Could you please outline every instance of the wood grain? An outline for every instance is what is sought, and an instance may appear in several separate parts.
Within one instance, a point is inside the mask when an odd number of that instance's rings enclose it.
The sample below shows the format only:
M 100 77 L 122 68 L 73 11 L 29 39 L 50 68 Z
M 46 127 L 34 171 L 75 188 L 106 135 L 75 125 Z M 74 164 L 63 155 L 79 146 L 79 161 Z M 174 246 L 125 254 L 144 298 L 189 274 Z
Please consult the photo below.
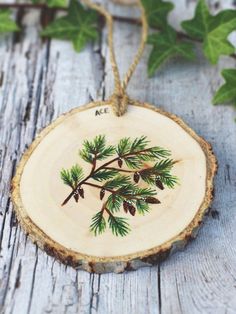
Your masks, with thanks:
M 175 255 L 169 260 L 156 267 L 144 269 L 120 275 L 111 274 L 95 275 L 65 267 L 49 257 L 29 241 L 16 223 L 9 197 L 10 181 L 15 169 L 16 163 L 37 132 L 61 113 L 95 99 L 109 96 L 113 86 L 104 30 L 99 43 L 89 47 L 80 54 L 76 54 L 69 43 L 55 41 L 42 43 L 37 36 L 40 26 L 38 12 L 29 13 L 25 12 L 23 16 L 24 34 L 19 38 L 10 35 L 0 39 L 0 124 L 1 128 L 0 145 L 0 202 L 1 206 L 0 225 L 0 308 L 3 313 L 119 313 L 231 313 L 236 313 L 236 271 L 235 193 L 236 179 L 236 125 L 233 120 L 236 112 L 230 107 L 212 107 L 211 102 L 213 92 L 222 82 L 219 72 L 224 67 L 235 67 L 235 61 L 223 57 L 218 67 L 211 67 L 198 50 L 199 59 L 192 63 L 177 59 L 169 62 L 151 79 L 146 78 L 146 61 L 148 54 L 148 49 L 131 82 L 129 93 L 133 98 L 155 104 L 161 104 L 164 109 L 180 116 L 201 135 L 213 144 L 219 163 L 219 170 L 216 182 L 215 198 L 210 215 L 196 240 L 183 252 Z M 115 42 L 119 52 L 118 61 L 123 74 L 127 70 L 139 41 L 139 27 L 134 25 L 115 23 Z M 191 17 L 196 1 L 179 0 L 175 2 L 177 7 L 171 15 L 171 21 L 176 27 L 180 20 Z M 212 10 L 215 10 L 215 3 L 219 3 L 217 9 L 232 7 L 232 0 L 210 1 Z M 124 15 L 133 11 L 128 8 L 120 9 Z M 116 10 L 115 6 L 110 5 L 110 11 Z

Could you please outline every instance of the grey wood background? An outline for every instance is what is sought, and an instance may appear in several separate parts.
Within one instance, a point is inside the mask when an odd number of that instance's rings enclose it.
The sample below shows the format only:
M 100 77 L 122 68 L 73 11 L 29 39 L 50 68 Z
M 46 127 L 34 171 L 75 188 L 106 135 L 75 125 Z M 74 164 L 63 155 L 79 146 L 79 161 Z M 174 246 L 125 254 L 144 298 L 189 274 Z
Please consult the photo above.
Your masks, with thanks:
M 149 49 L 148 47 L 129 87 L 129 94 L 134 98 L 152 103 L 180 116 L 194 129 L 212 143 L 219 162 L 219 171 L 216 181 L 215 198 L 211 212 L 199 234 L 198 238 L 184 250 L 158 266 L 118 275 L 114 274 L 97 275 L 75 270 L 59 263 L 40 250 L 24 235 L 16 221 L 9 195 L 10 182 L 17 163 L 23 152 L 33 139 L 38 131 L 62 113 L 95 99 L 107 97 L 111 93 L 113 85 L 111 69 L 108 59 L 105 27 L 98 43 L 89 46 L 79 54 L 74 52 L 70 43 L 55 40 L 42 42 L 39 38 L 40 24 L 40 16 L 38 11 L 29 11 L 17 16 L 24 30 L 22 36 L 0 36 L 0 218 L 0 311 L 5 314 L 46 313 L 152 314 L 187 313 L 195 314 L 200 313 L 236 313 L 236 217 L 235 213 L 236 201 L 236 133 L 235 112 L 232 108 L 224 106 L 214 107 L 210 103 L 214 91 L 221 84 L 220 69 L 235 66 L 235 60 L 224 57 L 216 67 L 210 66 L 198 48 L 198 58 L 193 62 L 175 59 L 167 63 L 152 79 L 148 79 L 146 73 L 146 65 Z M 117 21 L 115 25 L 115 46 L 118 53 L 118 60 L 122 74 L 127 69 L 137 48 L 140 32 L 139 26 Z M 171 23 L 177 28 L 180 21 L 192 16 L 196 1 L 186 0 L 175 0 L 176 8 L 170 17 Z M 123 8 L 109 4 L 109 9 L 113 14 L 132 17 L 137 15 L 132 8 Z M 235 1 L 230 0 L 209 1 L 212 11 L 235 6 Z M 236 43 L 235 34 L 230 37 Z

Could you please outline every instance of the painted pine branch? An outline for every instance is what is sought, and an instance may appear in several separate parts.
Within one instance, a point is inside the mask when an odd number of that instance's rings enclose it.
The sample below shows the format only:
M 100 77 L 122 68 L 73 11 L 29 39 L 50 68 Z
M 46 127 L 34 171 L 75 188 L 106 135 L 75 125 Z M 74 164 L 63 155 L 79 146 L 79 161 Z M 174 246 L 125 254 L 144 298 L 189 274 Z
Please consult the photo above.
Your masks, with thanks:
M 105 199 L 101 209 L 93 216 L 90 230 L 96 235 L 103 233 L 108 225 L 114 235 L 126 236 L 131 229 L 130 228 L 126 218 L 115 215 L 122 210 L 126 213 L 134 217 L 137 213 L 143 215 L 150 211 L 150 205 L 161 204 L 160 200 L 156 196 L 157 192 L 156 187 L 162 191 L 165 187 L 174 188 L 178 181 L 177 177 L 174 176 L 170 173 L 175 162 L 170 157 L 170 152 L 162 147 L 148 147 L 149 142 L 145 136 L 142 136 L 133 140 L 128 137 L 120 140 L 117 146 L 107 145 L 106 140 L 104 135 L 99 135 L 91 141 L 85 140 L 83 144 L 83 148 L 79 151 L 79 156 L 85 161 L 91 164 L 91 172 L 85 177 L 82 168 L 77 164 L 68 169 L 61 169 L 61 178 L 64 183 L 71 188 L 71 192 L 62 203 L 62 207 L 73 197 L 76 202 L 85 197 L 84 186 L 89 186 L 99 190 L 99 197 L 102 202 Z M 105 160 L 110 157 L 111 159 L 103 163 L 101 166 L 97 167 L 97 161 Z M 137 185 L 142 181 L 145 182 L 148 187 L 142 188 Z

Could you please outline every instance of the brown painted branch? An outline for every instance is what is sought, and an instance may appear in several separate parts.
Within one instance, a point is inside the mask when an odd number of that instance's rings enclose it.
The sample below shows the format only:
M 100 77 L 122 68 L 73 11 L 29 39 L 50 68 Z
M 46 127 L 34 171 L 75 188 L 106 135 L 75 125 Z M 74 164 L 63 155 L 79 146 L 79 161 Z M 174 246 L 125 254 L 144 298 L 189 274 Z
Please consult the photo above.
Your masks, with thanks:
M 104 209 L 107 213 L 109 216 L 114 217 L 114 215 L 110 212 L 111 211 L 106 208 L 108 207 L 104 207 Z M 103 210 L 103 212 L 104 212 L 104 211 Z
M 91 178 L 92 174 L 94 174 L 103 169 L 104 169 L 111 164 L 117 161 L 118 161 L 119 158 L 123 158 L 131 156 L 134 156 L 138 154 L 146 152 L 152 149 L 152 146 L 151 148 L 140 150 L 142 151 L 136 151 L 138 152 L 124 154 L 123 156 L 118 156 L 115 158 L 102 165 L 95 170 L 95 171 L 91 171 L 89 175 L 76 186 L 63 202 L 61 205 L 62 206 L 64 206 L 70 199 L 74 194 L 75 192 L 78 188 L 80 186 L 83 184 L 85 184 L 86 181 Z M 93 170 L 93 168 L 91 169 Z
M 105 169 L 111 170 L 115 170 L 116 172 L 116 170 L 120 172 L 133 173 L 137 171 L 138 170 L 128 170 L 120 168 L 110 167 L 106 167 Z
M 82 184 L 94 187 L 99 189 L 103 189 L 109 192 L 114 195 L 119 195 L 124 198 L 128 200 L 140 200 L 141 194 L 129 195 L 125 195 L 121 193 L 119 193 L 119 191 L 112 190 L 107 188 L 106 187 L 95 184 L 89 182 L 85 182 Z
M 110 193 L 114 193 L 114 191 L 103 186 L 98 185 L 93 183 L 87 182 L 85 182 L 82 184 L 94 187 L 99 189 L 103 189 L 110 192 Z
M 142 195 L 143 194 L 138 193 L 134 195 L 127 195 L 120 193 L 118 192 L 120 191 L 110 189 L 103 186 L 98 185 L 93 183 L 88 182 L 84 182 L 83 185 L 86 185 L 97 188 L 98 189 L 103 189 L 113 194 L 119 195 L 124 198 L 129 200 L 133 199 L 131 200 L 139 200 Z

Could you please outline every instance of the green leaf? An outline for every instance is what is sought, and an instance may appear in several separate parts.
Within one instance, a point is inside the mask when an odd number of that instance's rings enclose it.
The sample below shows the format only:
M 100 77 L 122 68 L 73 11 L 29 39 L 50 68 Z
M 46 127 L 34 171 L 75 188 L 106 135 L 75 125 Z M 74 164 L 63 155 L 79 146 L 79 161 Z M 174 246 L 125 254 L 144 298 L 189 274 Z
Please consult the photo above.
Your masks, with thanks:
M 45 4 L 49 7 L 66 7 L 67 3 L 67 0 L 31 0 L 33 4 Z
M 94 41 L 97 37 L 97 13 L 93 10 L 89 9 L 85 9 L 77 0 L 71 0 L 70 3 L 67 16 L 58 18 L 45 28 L 42 32 L 42 36 L 50 37 L 69 40 L 73 42 L 74 49 L 79 53 L 89 41 Z
M 94 173 L 91 177 L 93 179 L 100 182 L 103 181 L 107 180 L 112 178 L 118 174 L 118 171 L 116 170 L 103 169 L 105 170 L 101 170 Z
M 103 210 L 101 210 L 93 216 L 91 225 L 90 226 L 90 231 L 94 233 L 95 237 L 96 236 L 104 232 L 106 228 L 106 222 L 103 216 Z
M 11 11 L 7 9 L 4 9 L 0 11 L 0 33 L 11 32 L 20 31 L 20 29 L 17 25 L 11 18 Z
M 172 11 L 174 7 L 173 3 L 160 0 L 142 0 L 142 3 L 144 7 L 148 21 L 149 26 L 156 28 L 164 29 L 166 27 L 167 23 L 167 17 L 170 11 Z
M 199 0 L 196 9 L 194 18 L 190 20 L 182 22 L 182 28 L 186 31 L 188 35 L 195 39 L 203 41 L 203 51 L 206 57 L 212 64 L 216 64 L 218 60 L 221 55 L 229 55 L 234 53 L 235 49 L 233 45 L 227 39 L 230 33 L 236 29 L 236 10 L 226 10 L 222 11 L 215 16 L 211 15 L 207 6 L 205 0 Z
M 116 217 L 112 215 L 109 215 L 108 221 L 109 227 L 112 231 L 113 234 L 117 236 L 126 236 L 129 232 L 130 230 L 128 222 L 127 224 L 127 219 L 126 219 L 122 217 Z
M 65 0 L 46 0 L 46 5 L 47 3 L 48 7 L 66 7 L 67 3 L 67 1 Z
M 175 30 L 169 26 L 165 26 L 167 27 L 160 33 L 156 33 L 149 36 L 148 43 L 154 45 L 148 61 L 148 72 L 149 76 L 153 76 L 155 72 L 160 66 L 162 64 L 170 58 L 174 56 L 179 56 L 191 60 L 195 58 L 195 55 L 193 49 L 194 48 L 193 44 L 185 41 L 181 41 L 177 39 L 177 34 Z
M 235 107 L 236 105 L 236 69 L 224 69 L 222 72 L 222 76 L 223 76 L 226 82 L 224 85 L 220 87 L 218 91 L 216 93 L 213 99 L 213 104 L 217 104 L 227 102 L 232 102 Z
M 208 30 L 208 27 L 210 19 L 210 14 L 207 6 L 204 0 L 200 0 L 197 5 L 196 7 L 195 14 L 194 18 L 190 20 L 184 21 L 181 24 L 184 29 L 187 33 L 187 34 L 196 39 L 203 40 Z

